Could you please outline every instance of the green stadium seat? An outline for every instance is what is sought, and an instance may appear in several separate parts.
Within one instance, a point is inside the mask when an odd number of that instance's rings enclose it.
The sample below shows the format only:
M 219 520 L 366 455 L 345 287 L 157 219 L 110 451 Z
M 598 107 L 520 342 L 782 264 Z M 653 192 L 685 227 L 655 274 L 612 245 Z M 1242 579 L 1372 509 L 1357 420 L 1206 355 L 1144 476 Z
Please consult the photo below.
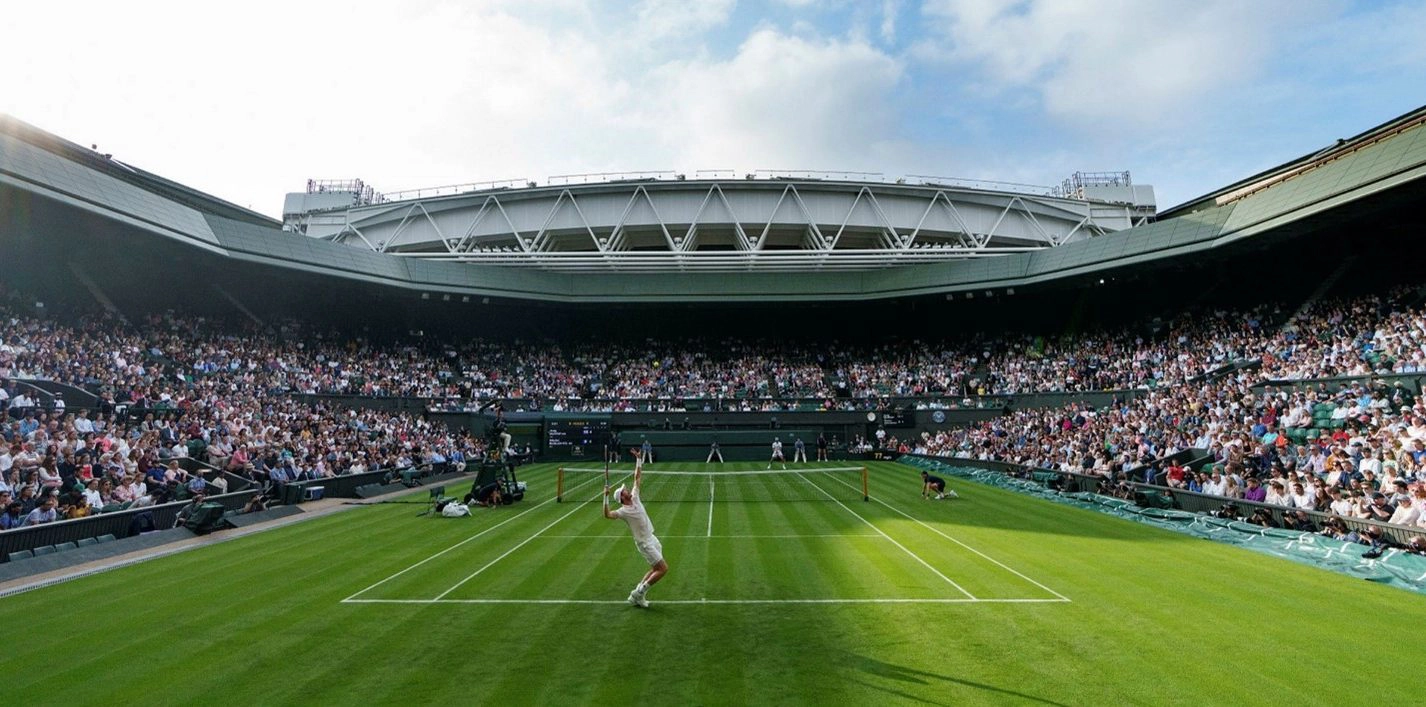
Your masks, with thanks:
M 77 544 L 72 541 L 68 542 L 60 543 L 55 546 L 56 552 L 62 552 L 75 549 L 77 548 Z
M 86 537 L 88 538 L 83 538 L 77 541 L 77 547 L 84 547 L 97 544 L 98 542 L 97 538 L 91 537 Z
M 99 536 L 95 539 L 97 543 L 104 543 L 114 541 L 117 539 L 113 534 L 106 534 Z
M 57 551 L 55 545 L 48 545 L 34 548 L 33 552 L 36 557 L 55 553 Z
M 30 558 L 34 556 L 33 550 L 24 550 L 22 551 L 12 552 L 8 554 L 8 562 L 14 562 L 18 560 Z

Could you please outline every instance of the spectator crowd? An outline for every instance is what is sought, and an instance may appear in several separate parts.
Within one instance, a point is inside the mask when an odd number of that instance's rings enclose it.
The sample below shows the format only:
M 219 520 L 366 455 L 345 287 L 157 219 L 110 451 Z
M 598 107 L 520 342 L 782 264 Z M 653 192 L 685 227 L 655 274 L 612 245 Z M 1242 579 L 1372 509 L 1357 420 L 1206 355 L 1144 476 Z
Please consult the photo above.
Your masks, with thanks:
M 776 410 L 792 399 L 814 399 L 825 409 L 874 407 L 891 398 L 919 398 L 923 406 L 974 405 L 984 397 L 1099 390 L 1133 391 L 1099 410 L 1077 403 L 1056 409 L 1021 409 L 979 425 L 885 443 L 926 454 L 994 459 L 1110 477 L 1134 476 L 1211 494 L 1426 528 L 1426 405 L 1407 387 L 1365 382 L 1344 388 L 1258 387 L 1265 381 L 1426 372 L 1426 318 L 1417 289 L 1398 289 L 1380 295 L 1316 302 L 1290 315 L 1280 306 L 1186 314 L 1136 330 L 1096 331 L 1068 337 L 977 336 L 955 341 L 911 340 L 893 343 L 775 342 L 729 338 L 616 342 L 491 341 L 382 343 L 318 330 L 296 320 L 263 325 L 164 312 L 130 323 L 105 312 L 42 317 L 0 304 L 0 498 L 2 527 L 186 497 L 232 474 L 266 484 L 470 458 L 481 454 L 480 443 L 417 415 L 337 407 L 301 394 L 423 397 L 437 407 L 473 408 L 493 399 L 509 399 L 515 409 L 608 410 L 700 408 Z M 81 388 L 98 396 L 97 406 L 74 410 L 22 380 L 47 380 Z M 1199 474 L 1154 462 L 1189 447 L 1209 450 L 1215 463 Z M 203 463 L 206 474 L 185 472 L 184 457 Z

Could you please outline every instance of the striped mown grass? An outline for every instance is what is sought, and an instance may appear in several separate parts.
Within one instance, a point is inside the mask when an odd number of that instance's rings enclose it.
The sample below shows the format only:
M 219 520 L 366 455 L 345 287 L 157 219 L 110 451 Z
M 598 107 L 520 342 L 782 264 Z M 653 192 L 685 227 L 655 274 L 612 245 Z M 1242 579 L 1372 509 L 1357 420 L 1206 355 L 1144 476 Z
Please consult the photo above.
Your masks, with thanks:
M 552 503 L 555 464 L 522 469 L 531 491 L 527 501 L 460 519 L 416 517 L 415 506 L 390 504 L 359 508 L 7 598 L 0 605 L 14 630 L 0 663 L 0 683 L 22 704 L 158 701 L 165 703 L 652 703 L 656 704 L 1283 703 L 1415 702 L 1419 687 L 1410 676 L 1426 602 L 1414 594 L 996 489 L 952 481 L 960 500 L 922 501 L 917 471 L 894 463 L 870 463 L 872 502 L 840 489 L 846 477 L 810 472 L 780 478 L 825 490 L 822 500 L 660 500 L 651 485 L 646 500 L 672 570 L 641 611 L 622 602 L 644 568 L 623 523 L 601 518 L 594 479 L 569 503 Z M 651 470 L 696 472 L 712 468 L 699 464 L 655 464 Z

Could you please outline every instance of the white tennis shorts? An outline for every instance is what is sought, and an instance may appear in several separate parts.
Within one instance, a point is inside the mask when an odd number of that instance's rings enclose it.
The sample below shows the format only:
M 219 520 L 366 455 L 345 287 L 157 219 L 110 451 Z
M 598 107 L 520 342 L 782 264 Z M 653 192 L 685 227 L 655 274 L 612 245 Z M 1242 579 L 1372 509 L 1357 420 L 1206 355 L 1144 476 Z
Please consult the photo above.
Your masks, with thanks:
M 642 541 L 636 540 L 636 545 L 640 553 L 649 564 L 651 566 L 655 565 L 664 560 L 663 559 L 661 544 L 657 537 L 651 537 L 646 541 Z

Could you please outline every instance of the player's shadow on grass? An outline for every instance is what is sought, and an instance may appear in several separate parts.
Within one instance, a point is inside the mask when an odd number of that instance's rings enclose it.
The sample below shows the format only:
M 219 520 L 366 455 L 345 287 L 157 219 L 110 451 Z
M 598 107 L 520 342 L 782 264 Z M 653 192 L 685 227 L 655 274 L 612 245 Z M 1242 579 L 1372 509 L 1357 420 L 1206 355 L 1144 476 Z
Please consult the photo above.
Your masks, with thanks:
M 855 654 L 847 654 L 845 660 L 849 666 L 858 671 L 901 682 L 919 685 L 931 685 L 935 682 L 949 683 L 1007 696 L 1011 696 L 1038 703 L 1060 707 L 1068 707 L 1062 703 L 1017 691 L 983 683 L 894 664 L 869 657 Z M 906 692 L 859 680 L 853 680 L 859 683 L 906 699 L 929 704 L 945 704 Z

